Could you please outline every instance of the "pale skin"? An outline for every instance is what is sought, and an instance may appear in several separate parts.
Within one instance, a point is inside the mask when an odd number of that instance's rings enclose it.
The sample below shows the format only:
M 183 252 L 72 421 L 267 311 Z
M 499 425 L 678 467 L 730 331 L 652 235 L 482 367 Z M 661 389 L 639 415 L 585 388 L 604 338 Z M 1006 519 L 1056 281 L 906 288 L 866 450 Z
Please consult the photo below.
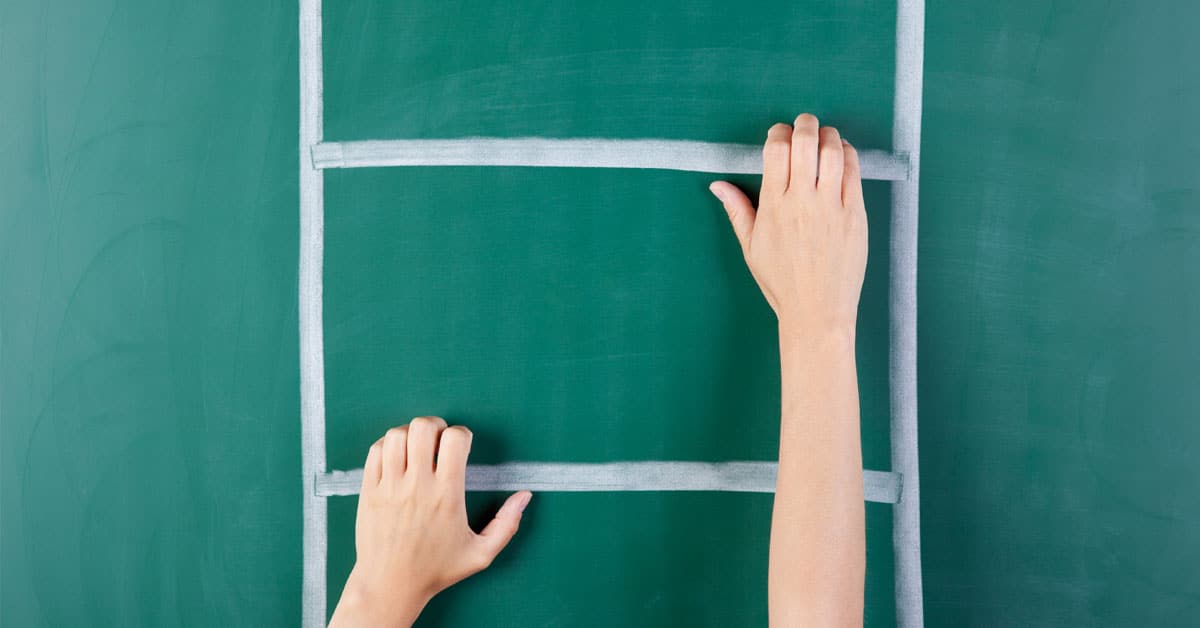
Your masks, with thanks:
M 854 350 L 857 312 L 867 257 L 867 224 L 857 152 L 831 127 L 820 127 L 816 117 L 803 113 L 793 124 L 771 126 L 763 151 L 763 180 L 757 209 L 737 186 L 718 180 L 709 187 L 725 207 L 748 267 L 778 319 L 782 382 L 779 468 L 771 527 L 768 585 L 769 618 L 772 626 L 862 626 L 865 570 L 865 527 L 857 381 Z M 465 502 L 465 471 L 472 433 L 436 417 L 418 417 L 406 426 L 394 428 L 372 446 L 366 460 L 356 524 L 356 562 L 331 621 L 331 627 L 410 626 L 431 598 L 447 587 L 486 568 L 513 537 L 532 494 L 523 491 L 510 495 L 493 520 L 478 534 L 468 526 Z
M 331 620 L 331 628 L 411 626 L 430 599 L 440 591 L 488 567 L 516 533 L 523 512 L 532 495 L 527 490 L 510 495 L 491 522 L 477 535 L 468 524 L 465 500 L 465 472 L 473 434 L 463 426 L 449 427 L 440 417 L 417 417 L 405 426 L 393 428 L 371 447 L 366 459 L 356 521 L 356 561 Z
M 856 317 L 867 257 L 867 225 L 858 154 L 832 127 L 820 128 L 816 117 L 804 113 L 792 127 L 781 123 L 770 128 L 763 155 L 763 181 L 757 210 L 740 190 L 726 182 L 714 182 L 710 189 L 723 202 L 748 266 L 778 319 L 782 379 L 779 466 L 772 521 L 768 581 L 769 618 L 772 626 L 862 626 L 865 568 L 865 524 L 855 349 Z

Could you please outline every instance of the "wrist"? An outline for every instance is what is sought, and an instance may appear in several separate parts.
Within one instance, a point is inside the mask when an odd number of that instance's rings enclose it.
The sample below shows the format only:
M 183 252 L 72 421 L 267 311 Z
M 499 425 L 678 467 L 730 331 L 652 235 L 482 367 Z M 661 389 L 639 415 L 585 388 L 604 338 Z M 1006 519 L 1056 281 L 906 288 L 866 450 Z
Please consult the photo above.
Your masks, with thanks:
M 354 628 L 360 626 L 374 626 L 402 628 L 410 628 L 431 597 L 413 592 L 398 590 L 382 591 L 364 578 L 357 566 L 351 572 L 330 623 L 330 628 Z
M 781 354 L 795 352 L 808 353 L 832 350 L 848 350 L 853 354 L 856 338 L 856 331 L 853 321 L 849 324 L 830 324 L 822 325 L 800 324 L 780 319 L 778 329 L 779 341 Z

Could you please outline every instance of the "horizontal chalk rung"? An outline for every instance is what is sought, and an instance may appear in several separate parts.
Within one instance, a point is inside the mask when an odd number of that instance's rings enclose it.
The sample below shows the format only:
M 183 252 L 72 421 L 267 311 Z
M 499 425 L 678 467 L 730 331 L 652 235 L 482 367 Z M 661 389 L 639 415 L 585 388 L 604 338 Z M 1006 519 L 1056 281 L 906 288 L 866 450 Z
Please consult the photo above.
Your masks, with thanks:
M 677 140 L 580 138 L 576 139 L 471 137 L 455 139 L 372 140 L 345 142 L 324 142 L 312 146 L 311 153 L 314 169 L 407 166 L 508 166 L 655 169 L 730 174 L 761 174 L 761 145 L 755 145 Z M 863 178 L 878 180 L 906 180 L 910 174 L 907 157 L 877 150 L 863 150 L 859 152 Z
M 507 463 L 495 465 L 468 465 L 466 487 L 467 491 L 513 491 L 520 490 L 566 492 L 670 491 L 707 491 L 769 493 L 774 492 L 778 463 L 744 461 L 715 463 L 667 461 L 645 461 L 639 462 L 585 463 Z M 864 470 L 864 496 L 867 502 L 898 503 L 901 491 L 900 474 L 893 472 Z M 359 494 L 362 478 L 362 468 L 349 471 L 332 471 L 316 477 L 315 490 L 319 497 Z

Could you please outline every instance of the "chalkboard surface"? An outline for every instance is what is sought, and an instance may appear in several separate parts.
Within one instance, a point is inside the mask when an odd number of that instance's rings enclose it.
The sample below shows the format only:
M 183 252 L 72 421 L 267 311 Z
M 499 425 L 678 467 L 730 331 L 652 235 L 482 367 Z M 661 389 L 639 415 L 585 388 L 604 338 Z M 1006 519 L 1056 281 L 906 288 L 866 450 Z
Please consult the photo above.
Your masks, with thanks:
M 0 243 L 0 626 L 297 625 L 300 611 L 300 473 L 297 314 L 297 8 L 293 2 L 165 4 L 139 0 L 68 5 L 16 1 L 0 7 Z M 1200 57 L 1193 33 L 1200 8 L 1186 2 L 1014 6 L 975 0 L 928 7 L 921 204 L 919 365 L 925 606 L 928 625 L 1192 625 L 1200 595 L 1196 441 L 1200 403 L 1200 75 L 1184 61 Z M 773 320 L 743 265 L 704 175 L 677 172 L 508 168 L 392 168 L 331 171 L 326 175 L 325 324 L 329 467 L 354 468 L 382 430 L 415 414 L 439 413 L 476 429 L 476 462 L 772 459 L 779 386 Z M 841 0 L 786 3 L 613 2 L 587 9 L 561 3 L 329 2 L 325 14 L 326 138 L 333 140 L 472 136 L 646 137 L 756 143 L 770 123 L 812 110 L 860 146 L 890 150 L 895 4 Z M 425 626 L 765 625 L 765 574 L 770 496 L 721 494 L 536 494 L 519 537 L 492 568 L 433 602 Z M 872 248 L 858 334 L 865 466 L 887 470 L 887 185 L 867 183 Z M 867 625 L 893 624 L 890 508 L 868 504 Z M 353 497 L 330 500 L 330 604 L 353 560 Z M 469 504 L 481 517 L 499 496 L 480 493 Z

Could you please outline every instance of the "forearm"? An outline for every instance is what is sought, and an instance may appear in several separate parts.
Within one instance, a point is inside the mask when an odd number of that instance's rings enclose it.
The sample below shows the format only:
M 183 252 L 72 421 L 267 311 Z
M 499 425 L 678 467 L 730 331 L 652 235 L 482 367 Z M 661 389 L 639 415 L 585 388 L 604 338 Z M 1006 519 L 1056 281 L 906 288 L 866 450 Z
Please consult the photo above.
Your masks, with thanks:
M 865 569 L 865 529 L 858 397 L 853 331 L 816 334 L 780 325 L 782 409 L 778 476 L 772 523 L 769 575 L 769 607 L 772 626 L 861 626 Z

